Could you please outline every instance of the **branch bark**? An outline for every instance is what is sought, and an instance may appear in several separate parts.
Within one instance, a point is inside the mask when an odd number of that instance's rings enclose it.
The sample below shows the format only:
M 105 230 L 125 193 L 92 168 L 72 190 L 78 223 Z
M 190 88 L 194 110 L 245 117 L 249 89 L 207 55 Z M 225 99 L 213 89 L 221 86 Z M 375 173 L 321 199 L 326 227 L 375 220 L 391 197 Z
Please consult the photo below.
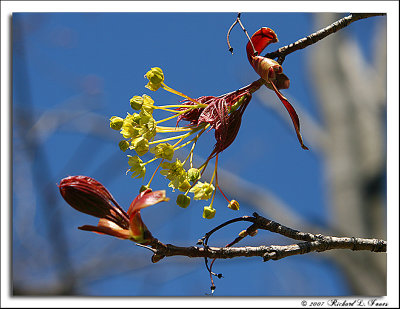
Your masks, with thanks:
M 374 252 L 386 252 L 387 244 L 386 240 L 351 237 L 344 237 L 328 236 L 303 232 L 287 227 L 279 223 L 260 216 L 256 212 L 251 216 L 246 216 L 230 220 L 213 229 L 200 240 L 198 244 L 204 246 L 199 246 L 181 247 L 170 244 L 164 244 L 157 239 L 147 246 L 139 245 L 148 249 L 154 253 L 152 259 L 154 263 L 159 261 L 165 257 L 174 256 L 185 256 L 193 258 L 197 257 L 217 259 L 225 259 L 239 257 L 251 257 L 258 256 L 263 257 L 263 261 L 274 260 L 278 260 L 290 256 L 315 252 L 321 252 L 336 249 L 349 249 L 355 251 L 364 250 Z M 287 245 L 279 245 L 248 247 L 209 247 L 206 245 L 209 237 L 217 230 L 230 224 L 239 221 L 246 221 L 253 224 L 243 233 L 242 231 L 233 243 L 239 242 L 243 238 L 248 235 L 254 235 L 254 231 L 257 229 L 267 230 L 295 240 L 302 240 L 302 243 Z
M 270 58 L 278 58 L 277 63 L 282 64 L 284 60 L 287 55 L 300 49 L 303 49 L 315 43 L 331 34 L 336 32 L 348 26 L 353 22 L 358 20 L 376 16 L 382 16 L 387 15 L 384 13 L 352 13 L 350 15 L 338 20 L 330 25 L 312 34 L 297 41 L 286 46 L 282 47 L 275 51 L 267 54 L 263 57 Z

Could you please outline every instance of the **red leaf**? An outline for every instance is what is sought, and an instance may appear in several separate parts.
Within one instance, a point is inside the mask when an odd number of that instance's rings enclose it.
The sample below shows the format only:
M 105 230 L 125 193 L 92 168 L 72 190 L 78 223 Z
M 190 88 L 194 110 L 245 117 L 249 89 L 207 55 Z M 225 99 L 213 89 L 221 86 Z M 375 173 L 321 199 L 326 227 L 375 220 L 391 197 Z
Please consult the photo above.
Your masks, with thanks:
M 263 27 L 262 27 L 252 35 L 251 40 L 258 55 L 271 43 L 279 42 L 277 36 L 273 30 L 269 28 Z M 252 63 L 252 56 L 254 56 L 254 53 L 253 48 L 250 42 L 248 42 L 246 48 L 247 55 L 250 63 Z
M 308 151 L 308 147 L 305 146 L 302 139 L 300 132 L 300 124 L 298 116 L 295 110 L 291 104 L 289 102 L 279 91 L 276 87 L 273 82 L 270 82 L 270 84 L 277 95 L 287 110 L 292 120 L 297 136 L 302 148 Z

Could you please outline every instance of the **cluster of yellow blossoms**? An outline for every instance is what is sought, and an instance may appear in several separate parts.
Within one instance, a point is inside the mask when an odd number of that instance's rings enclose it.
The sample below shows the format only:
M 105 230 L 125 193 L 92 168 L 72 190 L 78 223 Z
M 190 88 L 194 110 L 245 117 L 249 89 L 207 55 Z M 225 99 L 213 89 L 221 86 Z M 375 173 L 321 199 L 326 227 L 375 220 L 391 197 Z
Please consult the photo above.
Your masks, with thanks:
M 165 85 L 163 71 L 159 68 L 152 68 L 145 76 L 148 80 L 147 88 L 153 92 L 160 88 L 185 98 L 190 105 L 186 104 L 159 106 L 155 105 L 153 100 L 149 95 L 133 96 L 130 100 L 130 106 L 135 112 L 127 114 L 125 118 L 114 116 L 110 118 L 110 127 L 120 132 L 124 139 L 119 142 L 119 147 L 122 151 L 133 150 L 137 153 L 133 156 L 128 155 L 128 163 L 130 167 L 127 172 L 132 172 L 131 176 L 137 178 L 144 178 L 146 174 L 146 165 L 156 160 L 161 159 L 149 181 L 141 190 L 149 188 L 156 172 L 161 167 L 160 174 L 170 181 L 169 185 L 172 189 L 181 191 L 176 201 L 180 207 L 185 208 L 189 206 L 191 199 L 187 193 L 194 193 L 193 200 L 208 200 L 212 198 L 210 205 L 203 207 L 203 217 L 209 219 L 214 218 L 216 210 L 212 207 L 216 191 L 213 180 L 218 188 L 218 181 L 216 176 L 217 160 L 215 166 L 214 173 L 210 182 L 199 181 L 208 163 L 209 159 L 196 169 L 193 165 L 193 152 L 198 138 L 210 127 L 210 123 L 193 124 L 183 127 L 176 126 L 170 127 L 159 125 L 164 122 L 176 118 L 196 109 L 203 109 L 208 106 L 193 99 Z M 175 151 L 191 144 L 193 144 L 186 158 L 182 162 L 178 157 L 173 161 Z M 170 112 L 174 115 L 161 120 L 155 120 L 152 112 L 156 109 Z M 228 201 L 228 207 L 235 210 L 239 210 L 239 204 L 236 200 Z M 178 135 L 154 140 L 161 133 L 179 133 Z M 154 157 L 145 162 L 140 158 L 149 153 Z M 188 166 L 187 171 L 184 166 Z

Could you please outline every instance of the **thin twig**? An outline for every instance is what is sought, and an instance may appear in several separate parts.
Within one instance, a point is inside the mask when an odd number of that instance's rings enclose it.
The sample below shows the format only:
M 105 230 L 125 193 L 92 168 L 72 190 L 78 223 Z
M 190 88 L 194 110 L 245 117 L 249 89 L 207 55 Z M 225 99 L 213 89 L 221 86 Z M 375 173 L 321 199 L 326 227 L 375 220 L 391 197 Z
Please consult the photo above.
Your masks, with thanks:
M 363 250 L 368 250 L 374 252 L 386 252 L 387 242 L 380 239 L 368 239 L 352 237 L 345 237 L 325 236 L 321 234 L 313 234 L 292 229 L 281 224 L 258 215 L 257 213 L 253 213 L 253 216 L 245 216 L 229 220 L 219 225 L 206 234 L 197 244 L 204 247 L 179 247 L 169 244 L 166 245 L 155 239 L 147 246 L 140 245 L 153 252 L 152 261 L 155 263 L 167 256 L 172 256 L 203 257 L 205 260 L 205 264 L 210 276 L 212 296 L 216 287 L 214 283 L 213 276 L 222 278 L 222 274 L 217 274 L 212 271 L 212 267 L 216 259 L 224 259 L 238 257 L 249 257 L 258 256 L 262 257 L 264 262 L 271 260 L 278 260 L 289 256 L 309 253 L 314 251 L 319 252 L 335 249 L 349 249 L 354 251 Z M 304 241 L 301 243 L 281 246 L 277 245 L 252 247 L 231 247 L 249 235 L 254 237 L 258 229 L 262 229 L 277 233 L 289 238 Z M 253 223 L 247 229 L 243 231 L 230 243 L 223 247 L 208 247 L 208 241 L 210 236 L 218 230 L 233 223 L 241 221 L 245 221 Z M 213 259 L 209 267 L 208 263 L 208 257 Z
M 231 26 L 228 31 L 227 36 L 227 42 L 229 49 L 229 50 L 233 56 L 233 48 L 230 43 L 230 33 L 234 26 L 238 23 L 238 18 L 239 20 L 240 16 L 241 13 L 239 12 L 235 21 Z
M 284 60 L 287 55 L 296 51 L 300 49 L 303 49 L 317 42 L 331 34 L 336 32 L 348 26 L 353 22 L 358 20 L 376 16 L 382 16 L 387 15 L 384 13 L 353 13 L 314 33 L 297 41 L 286 46 L 282 47 L 275 51 L 267 54 L 263 57 L 274 59 L 272 58 L 278 58 L 278 63 L 282 64 Z
M 206 241 L 216 231 L 223 227 L 235 222 L 242 221 L 252 222 L 252 225 L 246 230 L 265 229 L 292 239 L 305 241 L 304 242 L 287 246 L 269 246 L 247 247 L 207 247 L 198 247 L 194 246 L 188 247 L 180 247 L 169 244 L 163 244 L 155 238 L 149 246 L 153 247 L 153 252 L 158 256 L 157 261 L 164 257 L 171 256 L 180 256 L 224 259 L 242 256 L 248 257 L 259 256 L 264 258 L 264 260 L 279 259 L 293 255 L 302 254 L 314 251 L 321 252 L 336 249 L 348 249 L 356 251 L 363 250 L 375 252 L 386 252 L 387 244 L 386 240 L 351 237 L 344 237 L 328 236 L 303 232 L 292 229 L 254 213 L 255 216 L 241 217 L 230 220 L 220 225 L 209 232 L 201 239 L 199 244 Z M 237 243 L 236 239 L 232 244 Z
M 239 12 L 235 21 L 231 26 L 228 31 L 227 36 L 227 41 L 229 49 L 232 55 L 233 53 L 233 47 L 231 47 L 230 40 L 229 41 L 230 33 L 231 31 L 238 22 L 242 29 L 245 33 L 253 49 L 254 56 L 257 56 L 258 54 L 249 35 L 247 31 L 241 22 L 240 18 L 241 14 L 240 12 Z

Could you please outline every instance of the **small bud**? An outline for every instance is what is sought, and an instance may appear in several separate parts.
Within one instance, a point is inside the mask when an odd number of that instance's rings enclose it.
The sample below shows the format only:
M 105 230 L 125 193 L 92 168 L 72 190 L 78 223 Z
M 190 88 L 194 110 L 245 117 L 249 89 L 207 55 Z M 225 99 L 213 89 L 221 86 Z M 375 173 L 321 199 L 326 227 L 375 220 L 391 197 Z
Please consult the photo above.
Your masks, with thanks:
M 249 232 L 249 235 L 252 237 L 254 237 L 258 232 L 257 228 L 256 230 Z
M 151 83 L 156 84 L 162 83 L 164 80 L 164 75 L 162 69 L 158 67 L 154 67 L 156 68 L 151 68 L 151 70 L 146 73 L 146 77 Z
M 164 255 L 154 254 L 151 259 L 152 263 L 156 263 L 165 257 Z
M 125 140 L 121 140 L 119 143 L 119 147 L 124 153 L 129 147 L 129 142 Z
M 215 215 L 216 210 L 214 209 L 210 206 L 205 206 L 203 210 L 203 218 L 210 219 L 212 219 Z
M 161 86 L 161 85 L 164 80 L 164 75 L 161 69 L 157 67 L 152 69 L 146 73 L 145 77 L 148 78 L 149 82 L 148 83 L 145 87 L 153 91 L 154 91 L 158 90 Z
M 132 108 L 132 109 L 136 110 L 140 110 L 142 107 L 144 100 L 142 97 L 138 96 L 133 96 L 130 100 L 130 105 Z
M 183 194 L 179 194 L 176 201 L 177 205 L 183 208 L 187 208 L 189 206 L 191 198 L 188 196 Z
M 113 116 L 110 119 L 110 127 L 115 130 L 120 130 L 122 127 L 123 123 L 123 119 L 121 117 Z
M 189 181 L 193 182 L 199 179 L 200 177 L 200 173 L 198 169 L 196 168 L 190 168 L 187 173 L 187 177 Z
M 243 238 L 247 236 L 248 235 L 247 230 L 242 230 L 239 234 L 239 236 Z
M 233 210 L 239 210 L 239 203 L 235 200 L 231 200 L 229 204 L 228 203 L 228 208 L 229 208 Z

